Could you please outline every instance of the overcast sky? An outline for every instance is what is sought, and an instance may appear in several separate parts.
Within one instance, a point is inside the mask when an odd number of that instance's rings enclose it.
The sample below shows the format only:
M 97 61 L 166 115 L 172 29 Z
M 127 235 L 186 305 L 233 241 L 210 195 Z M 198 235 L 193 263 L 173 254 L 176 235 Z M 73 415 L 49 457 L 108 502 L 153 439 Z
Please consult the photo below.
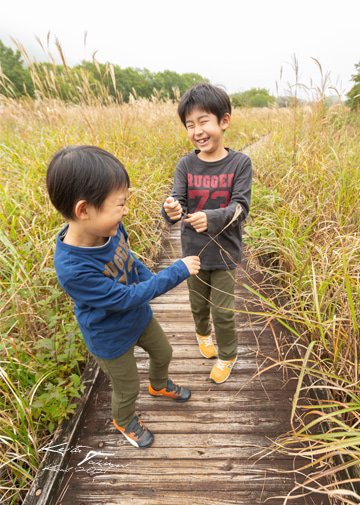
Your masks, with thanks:
M 342 95 L 352 88 L 351 76 L 356 73 L 355 64 L 360 63 L 360 0 L 303 0 L 299 2 L 291 0 L 208 0 L 204 2 L 193 0 L 63 0 L 56 2 L 49 0 L 1 0 L 0 38 L 5 45 L 15 48 L 10 36 L 22 43 L 29 54 L 41 61 L 50 61 L 34 37 L 39 37 L 46 49 L 48 32 L 50 32 L 50 51 L 60 63 L 54 43 L 56 36 L 61 43 L 68 65 L 72 66 L 85 59 L 90 61 L 95 50 L 97 60 L 103 64 L 107 61 L 118 65 L 122 68 L 131 67 L 146 68 L 152 72 L 170 70 L 180 73 L 194 72 L 206 77 L 214 84 L 224 86 L 228 94 L 253 88 L 265 88 L 275 95 L 284 94 L 289 84 L 294 84 L 293 54 L 299 62 L 300 81 L 307 85 L 321 85 L 320 72 L 312 57 L 320 62 L 324 74 L 330 72 L 331 83 Z

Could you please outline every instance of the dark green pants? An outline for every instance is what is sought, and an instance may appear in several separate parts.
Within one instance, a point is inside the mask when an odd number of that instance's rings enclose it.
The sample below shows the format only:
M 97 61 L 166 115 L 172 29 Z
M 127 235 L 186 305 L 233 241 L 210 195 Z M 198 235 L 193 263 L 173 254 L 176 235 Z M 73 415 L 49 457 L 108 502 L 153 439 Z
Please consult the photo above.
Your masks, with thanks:
M 154 389 L 159 390 L 167 386 L 168 370 L 172 355 L 172 348 L 163 330 L 155 318 L 153 317 L 147 327 L 138 340 L 126 353 L 116 358 L 108 360 L 93 356 L 100 367 L 111 381 L 113 389 L 112 398 L 112 415 L 118 425 L 122 427 L 126 427 L 131 422 L 135 415 L 135 403 L 139 393 L 140 387 L 139 377 L 134 352 L 135 345 L 144 349 L 150 355 L 149 378 L 151 384 Z
M 237 344 L 238 346 L 234 308 L 234 297 L 235 269 L 229 270 L 217 270 L 209 271 L 201 269 L 197 276 L 193 275 L 187 280 L 192 313 L 194 319 L 196 331 L 200 336 L 206 336 L 212 333 L 210 318 L 211 313 L 215 331 L 215 335 L 218 348 L 218 357 L 223 360 L 229 360 L 235 358 L 237 354 Z

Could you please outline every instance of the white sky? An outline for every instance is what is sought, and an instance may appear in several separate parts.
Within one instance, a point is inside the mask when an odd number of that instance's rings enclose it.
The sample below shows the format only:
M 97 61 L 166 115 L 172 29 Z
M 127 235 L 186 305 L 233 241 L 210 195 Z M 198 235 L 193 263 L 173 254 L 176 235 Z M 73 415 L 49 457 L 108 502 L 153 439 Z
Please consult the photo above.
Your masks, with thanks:
M 304 0 L 300 2 L 289 0 L 211 0 L 201 2 L 193 0 L 62 0 L 55 2 L 48 0 L 0 0 L 0 38 L 4 44 L 15 48 L 10 36 L 21 42 L 29 54 L 41 61 L 50 61 L 34 37 L 39 37 L 45 47 L 50 31 L 50 52 L 60 64 L 54 41 L 58 37 L 68 64 L 72 66 L 85 59 L 90 61 L 95 50 L 97 60 L 102 63 L 108 61 L 124 68 L 129 66 L 148 69 L 152 72 L 171 70 L 179 73 L 194 72 L 206 77 L 215 85 L 223 85 L 229 94 L 253 88 L 265 88 L 275 95 L 285 94 L 288 84 L 294 84 L 293 57 L 295 53 L 299 63 L 300 82 L 309 85 L 311 80 L 317 85 L 321 85 L 320 72 L 312 57 L 320 62 L 324 74 L 330 72 L 331 83 L 342 95 L 352 88 L 351 76 L 356 73 L 355 64 L 360 63 L 360 0 Z M 86 47 L 83 41 L 87 31 Z M 335 94 L 331 89 L 327 94 Z

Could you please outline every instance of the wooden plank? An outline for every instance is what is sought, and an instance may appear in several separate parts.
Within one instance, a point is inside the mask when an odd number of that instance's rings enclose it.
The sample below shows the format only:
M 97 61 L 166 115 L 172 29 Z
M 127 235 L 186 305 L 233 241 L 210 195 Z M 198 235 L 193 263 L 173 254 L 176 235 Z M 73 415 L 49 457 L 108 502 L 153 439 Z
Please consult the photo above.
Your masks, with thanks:
M 256 490 L 260 492 L 264 485 L 265 480 L 267 490 L 273 490 L 286 492 L 293 479 L 293 475 L 285 475 L 282 479 L 279 487 L 279 479 L 277 475 L 268 476 L 265 472 L 261 473 L 252 473 L 251 471 L 242 469 L 241 473 L 202 473 L 198 471 L 194 474 L 189 473 L 181 475 L 186 482 L 187 491 L 191 491 L 216 492 L 220 487 L 222 491 L 238 491 L 241 486 L 246 486 L 247 492 Z M 88 491 L 92 492 L 96 494 L 99 488 L 105 489 L 116 486 L 117 493 L 131 490 L 138 488 L 145 488 L 151 479 L 151 486 L 159 492 L 166 491 L 170 488 L 174 491 L 180 491 L 184 488 L 184 483 L 179 477 L 179 473 L 170 474 L 169 472 L 164 473 L 156 472 L 142 474 L 138 472 L 137 468 L 133 467 L 131 473 L 121 474 L 117 471 L 109 472 L 105 474 L 97 473 L 101 472 L 100 468 L 96 469 L 96 465 L 94 463 L 92 474 L 86 478 Z M 79 480 L 75 478 L 74 486 L 77 481 L 83 480 L 83 476 L 79 476 Z M 79 475 L 83 468 L 78 467 Z
M 264 490 L 256 492 L 246 491 L 241 488 L 234 492 L 226 493 L 218 489 L 207 493 L 191 491 L 178 490 L 174 491 L 169 487 L 166 491 L 159 492 L 148 485 L 146 490 L 142 489 L 138 491 L 135 490 L 122 492 L 121 495 L 111 492 L 107 492 L 100 489 L 94 494 L 83 494 L 79 493 L 77 503 L 85 505 L 120 505 L 118 503 L 136 505 L 250 505 L 264 504 L 269 505 L 282 505 L 284 502 L 284 497 L 277 497 L 277 493 L 270 493 Z M 324 502 L 305 501 L 306 497 L 289 501 L 291 505 L 320 505 Z M 74 502 L 66 496 L 59 505 L 74 505 Z M 187 487 L 185 482 L 183 487 Z
M 243 268 L 238 268 L 235 304 L 239 343 L 239 357 L 228 381 L 222 384 L 213 384 L 208 378 L 215 361 L 203 358 L 198 350 L 185 282 L 152 302 L 152 309 L 167 335 L 173 348 L 173 356 L 169 373 L 176 382 L 187 385 L 192 391 L 192 398 L 186 403 L 177 403 L 165 398 L 153 398 L 148 393 L 149 357 L 143 350 L 137 348 L 136 353 L 141 388 L 137 403 L 137 411 L 143 421 L 154 432 L 154 444 L 144 451 L 133 448 L 113 426 L 111 412 L 111 386 L 104 374 L 100 372 L 87 410 L 83 420 L 83 426 L 66 466 L 59 468 L 55 466 L 46 470 L 48 476 L 53 473 L 61 474 L 62 485 L 49 502 L 32 502 L 31 505 L 230 505 L 253 505 L 262 503 L 281 505 L 299 477 L 294 475 L 294 470 L 304 464 L 304 460 L 292 458 L 273 451 L 273 441 L 290 428 L 289 417 L 297 380 L 293 372 L 275 365 L 279 350 L 274 340 L 274 330 L 281 346 L 283 328 L 274 320 L 270 327 L 268 318 L 262 315 L 245 313 L 246 309 L 263 314 L 266 310 L 259 303 L 259 298 L 249 292 L 243 285 L 253 283 L 254 289 L 260 289 L 261 275 L 245 262 Z M 161 270 L 181 255 L 179 229 L 170 230 L 171 247 L 166 241 L 156 269 Z M 309 499 L 305 496 L 292 497 L 290 505 L 328 505 L 328 499 L 314 493 Z
M 174 340 L 168 339 L 173 347 L 173 360 L 181 360 L 188 359 L 194 361 L 195 360 L 199 360 L 199 362 L 206 360 L 211 366 L 215 364 L 215 361 L 202 358 L 198 350 L 198 347 L 196 343 L 188 343 L 185 347 L 183 338 L 181 341 L 177 335 Z M 249 345 L 238 344 L 238 357 L 236 365 L 235 363 L 235 368 L 246 360 L 256 359 L 256 355 L 258 350 L 248 346 Z M 148 356 L 146 352 L 140 348 L 136 348 L 136 355 L 139 359 L 145 356 L 148 360 Z M 266 351 L 270 352 L 276 349 L 273 342 L 267 342 Z M 262 352 L 263 350 L 265 345 L 262 345 Z
M 180 465 L 174 466 L 169 466 L 169 460 L 161 459 L 150 459 L 132 458 L 125 461 L 125 456 L 122 460 L 118 458 L 114 459 L 109 457 L 105 460 L 98 457 L 95 457 L 87 462 L 81 464 L 81 459 L 77 458 L 72 460 L 72 467 L 67 467 L 67 473 L 82 473 L 87 465 L 89 476 L 93 468 L 93 475 L 113 475 L 118 474 L 119 478 L 136 479 L 137 475 L 143 478 L 147 475 L 162 475 L 163 480 L 165 473 L 173 478 L 176 475 L 183 477 L 209 474 L 213 476 L 217 474 L 222 475 L 223 480 L 242 473 L 256 479 L 260 476 L 274 479 L 279 478 L 279 471 L 285 471 L 289 470 L 289 458 L 277 459 L 277 468 L 273 469 L 273 464 L 274 458 L 270 459 L 266 458 L 252 461 L 245 458 L 241 460 L 223 459 L 216 458 L 210 461 L 203 459 L 182 459 Z M 300 462 L 294 462 L 294 468 L 300 469 Z M 108 463 L 108 466 L 103 465 L 104 461 Z M 81 469 L 79 463 L 85 467 Z M 136 466 L 136 473 L 134 470 Z

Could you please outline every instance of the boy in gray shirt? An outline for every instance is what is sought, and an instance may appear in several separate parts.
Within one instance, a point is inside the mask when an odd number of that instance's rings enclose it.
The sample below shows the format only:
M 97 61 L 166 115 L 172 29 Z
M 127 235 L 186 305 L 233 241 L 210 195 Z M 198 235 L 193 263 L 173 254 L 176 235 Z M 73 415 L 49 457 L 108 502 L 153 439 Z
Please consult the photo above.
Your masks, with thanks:
M 194 151 L 182 157 L 177 164 L 172 192 L 162 206 L 162 214 L 167 224 L 173 224 L 181 219 L 181 236 L 183 256 L 200 255 L 201 265 L 199 274 L 188 279 L 190 301 L 200 353 L 207 358 L 218 358 L 210 374 L 210 379 L 217 384 L 227 380 L 237 359 L 237 335 L 235 322 L 234 299 L 235 267 L 241 262 L 242 248 L 241 222 L 248 216 L 251 196 L 252 174 L 251 159 L 246 155 L 223 146 L 223 136 L 230 123 L 231 113 L 231 104 L 228 95 L 220 88 L 204 83 L 193 85 L 183 96 L 178 107 L 178 114 L 188 133 L 188 137 L 195 147 Z M 218 349 L 218 356 L 212 338 L 212 329 L 210 321 L 210 310 L 212 315 Z

